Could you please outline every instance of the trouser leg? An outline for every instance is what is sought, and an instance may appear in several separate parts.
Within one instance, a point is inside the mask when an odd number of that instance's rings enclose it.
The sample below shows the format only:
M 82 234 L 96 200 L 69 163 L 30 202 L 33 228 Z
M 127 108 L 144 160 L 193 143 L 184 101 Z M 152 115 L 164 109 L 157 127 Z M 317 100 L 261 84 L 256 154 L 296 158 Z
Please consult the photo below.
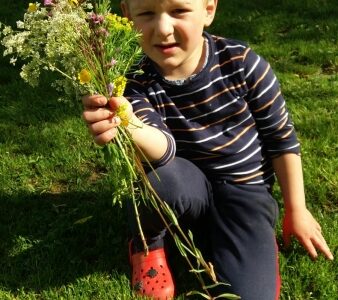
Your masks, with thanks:
M 278 299 L 279 289 L 279 276 L 277 250 L 275 239 L 274 225 L 278 212 L 277 205 L 275 201 L 267 190 L 265 186 L 261 185 L 250 186 L 248 185 L 233 185 L 221 183 L 213 185 L 214 201 L 211 207 L 210 220 L 210 233 L 212 241 L 212 258 L 218 278 L 223 281 L 232 283 L 230 287 L 225 290 L 240 295 L 242 300 L 271 300 Z
M 166 201 L 178 217 L 181 225 L 191 228 L 197 223 L 206 231 L 205 239 L 211 240 L 210 246 L 211 260 L 215 267 L 216 274 L 221 281 L 229 282 L 232 286 L 225 290 L 221 289 L 217 292 L 230 292 L 240 295 L 243 300 L 270 300 L 277 299 L 278 289 L 278 267 L 274 228 L 274 223 L 277 216 L 277 205 L 265 186 L 261 185 L 250 186 L 250 185 L 213 184 L 212 193 L 209 182 L 201 171 L 190 162 L 180 158 L 175 158 L 172 162 L 156 170 L 156 174 L 152 172 L 148 174 L 150 182 L 162 200 Z M 165 234 L 165 229 L 163 223 L 156 213 L 141 207 L 141 220 L 143 229 L 146 234 L 150 250 L 163 246 L 163 238 Z M 208 221 L 205 225 L 200 220 L 207 215 Z
M 148 172 L 148 177 L 151 184 L 161 199 L 166 202 L 175 213 L 179 220 L 180 225 L 189 227 L 194 225 L 196 221 L 201 219 L 207 212 L 211 198 L 211 185 L 203 173 L 193 163 L 181 158 L 177 157 L 164 166 L 159 167 L 154 171 Z M 163 222 L 155 211 L 144 207 L 140 207 L 141 221 L 143 230 L 147 237 L 147 241 L 150 249 L 158 248 L 163 246 L 163 238 L 166 231 Z M 141 248 L 140 241 L 136 247 Z M 133 230 L 135 235 L 137 231 Z M 136 228 L 134 223 L 134 228 Z

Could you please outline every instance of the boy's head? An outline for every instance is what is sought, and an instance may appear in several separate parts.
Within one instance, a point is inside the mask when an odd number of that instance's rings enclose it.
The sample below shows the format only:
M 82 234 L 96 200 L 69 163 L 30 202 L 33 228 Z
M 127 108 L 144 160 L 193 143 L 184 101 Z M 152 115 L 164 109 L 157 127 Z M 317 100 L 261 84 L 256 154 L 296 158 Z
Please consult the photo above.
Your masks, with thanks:
M 214 17 L 218 0 L 127 0 L 123 0 L 121 3 L 123 14 L 134 22 L 135 27 L 142 32 L 143 37 L 141 43 L 143 49 L 149 58 L 153 60 L 161 72 L 163 76 L 173 79 L 179 79 L 187 77 L 198 70 L 203 52 L 204 39 L 202 34 L 205 27 L 209 26 L 212 22 Z

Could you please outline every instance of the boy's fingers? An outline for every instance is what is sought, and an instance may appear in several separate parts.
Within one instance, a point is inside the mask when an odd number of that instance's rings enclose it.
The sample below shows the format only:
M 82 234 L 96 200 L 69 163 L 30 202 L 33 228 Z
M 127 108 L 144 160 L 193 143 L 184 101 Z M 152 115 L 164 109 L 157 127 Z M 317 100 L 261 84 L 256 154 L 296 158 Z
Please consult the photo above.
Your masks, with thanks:
M 328 259 L 333 260 L 333 256 L 326 242 L 323 237 L 314 237 L 314 238 L 307 240 L 302 240 L 300 241 L 313 259 L 316 259 L 318 256 L 317 249 L 323 253 Z
M 107 104 L 108 100 L 103 96 L 99 95 L 87 95 L 83 97 L 82 98 L 82 102 L 85 107 L 93 108 L 96 107 L 103 107 Z
M 115 137 L 117 129 L 115 128 L 113 128 L 108 131 L 106 131 L 103 133 L 94 137 L 95 143 L 102 146 L 106 144 L 111 141 Z
M 111 97 L 108 102 L 109 106 L 113 111 L 117 110 L 119 106 L 127 101 L 125 97 Z
M 318 256 L 315 246 L 314 246 L 312 241 L 310 240 L 300 240 L 300 241 L 303 245 L 306 250 L 307 250 L 310 255 L 312 259 L 316 259 Z
M 333 255 L 330 250 L 323 236 L 320 234 L 321 235 L 316 238 L 318 239 L 314 239 L 313 242 L 314 246 L 324 254 L 329 260 L 333 260 Z
M 88 109 L 83 112 L 83 119 L 88 123 L 93 123 L 108 119 L 114 116 L 114 112 L 104 108 L 99 108 L 95 109 Z
M 95 122 L 88 125 L 88 127 L 91 133 L 95 136 L 99 135 L 116 127 L 121 124 L 120 118 L 116 117 L 113 117 L 99 122 Z

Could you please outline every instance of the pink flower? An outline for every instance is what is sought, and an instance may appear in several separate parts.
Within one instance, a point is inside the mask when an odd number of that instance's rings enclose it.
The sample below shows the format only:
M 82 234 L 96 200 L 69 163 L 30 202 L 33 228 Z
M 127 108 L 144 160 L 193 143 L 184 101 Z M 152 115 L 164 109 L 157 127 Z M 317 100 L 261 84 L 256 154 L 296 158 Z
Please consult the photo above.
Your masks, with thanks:
M 104 36 L 108 36 L 109 35 L 108 31 L 104 28 L 103 27 L 99 29 L 98 33 L 103 35 Z
M 112 66 L 113 66 L 118 62 L 113 58 L 112 58 L 110 64 Z
M 53 0 L 44 0 L 43 2 L 44 6 L 51 6 L 53 4 Z
M 104 16 L 93 13 L 92 12 L 89 16 L 89 18 L 93 24 L 102 24 L 104 20 Z
M 106 68 L 110 68 L 109 69 L 116 65 L 117 63 L 117 62 L 113 57 L 110 62 L 108 62 L 106 66 L 108 67 Z

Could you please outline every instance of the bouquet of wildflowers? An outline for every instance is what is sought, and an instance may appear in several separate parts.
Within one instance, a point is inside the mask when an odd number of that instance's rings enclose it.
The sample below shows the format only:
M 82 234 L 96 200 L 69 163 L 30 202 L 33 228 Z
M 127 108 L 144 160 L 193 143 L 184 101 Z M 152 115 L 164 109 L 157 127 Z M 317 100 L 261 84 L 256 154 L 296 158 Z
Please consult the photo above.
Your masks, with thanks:
M 20 76 L 32 86 L 37 86 L 42 72 L 53 71 L 60 75 L 52 84 L 58 90 L 62 92 L 66 100 L 74 99 L 76 95 L 93 94 L 101 94 L 109 98 L 113 96 L 122 96 L 127 82 L 126 76 L 134 63 L 142 57 L 142 51 L 139 45 L 140 33 L 134 30 L 132 22 L 111 12 L 108 0 L 96 0 L 94 4 L 85 0 L 44 0 L 43 5 L 39 3 L 30 3 L 22 21 L 17 21 L 17 30 L 1 24 L 2 44 L 5 48 L 4 55 L 9 55 L 11 64 L 16 65 L 18 58 L 22 64 Z M 173 237 L 180 252 L 186 259 L 191 269 L 196 275 L 202 286 L 204 292 L 193 291 L 189 294 L 200 295 L 208 299 L 213 299 L 207 290 L 218 284 L 214 273 L 212 264 L 205 262 L 200 252 L 195 246 L 191 232 L 186 235 L 181 229 L 175 215 L 165 202 L 160 199 L 152 188 L 143 169 L 141 161 L 145 159 L 125 127 L 129 123 L 127 111 L 123 105 L 117 108 L 116 113 L 122 121 L 115 140 L 104 147 L 106 161 L 113 169 L 115 174 L 119 174 L 118 178 L 112 180 L 114 203 L 122 204 L 125 200 L 131 200 L 136 214 L 137 222 L 146 254 L 148 249 L 143 233 L 138 211 L 138 201 L 144 201 L 146 205 L 153 207 L 161 217 L 166 227 Z M 214 284 L 210 286 L 206 286 L 201 275 L 202 271 L 207 273 Z M 227 293 L 216 298 L 238 299 Z M 191 260 L 191 256 L 196 260 L 195 266 Z M 174 225 L 176 232 L 171 229 Z

